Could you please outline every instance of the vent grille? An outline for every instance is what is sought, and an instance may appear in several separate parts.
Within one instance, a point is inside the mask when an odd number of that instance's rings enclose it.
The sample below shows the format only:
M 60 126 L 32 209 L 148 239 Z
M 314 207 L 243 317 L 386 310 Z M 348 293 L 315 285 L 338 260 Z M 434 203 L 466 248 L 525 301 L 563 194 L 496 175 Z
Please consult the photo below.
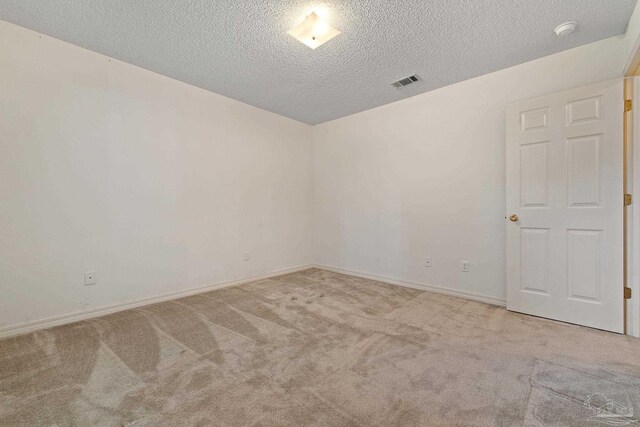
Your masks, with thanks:
M 416 75 L 413 75 L 406 77 L 392 83 L 391 84 L 392 86 L 396 88 L 400 88 L 408 85 L 418 81 L 419 80 L 417 76 Z

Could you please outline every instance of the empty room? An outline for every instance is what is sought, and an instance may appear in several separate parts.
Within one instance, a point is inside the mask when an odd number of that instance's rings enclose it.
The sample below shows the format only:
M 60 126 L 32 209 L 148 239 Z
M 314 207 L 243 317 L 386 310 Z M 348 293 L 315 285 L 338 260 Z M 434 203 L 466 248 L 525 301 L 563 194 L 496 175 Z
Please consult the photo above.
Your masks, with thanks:
M 0 426 L 601 426 L 640 425 L 640 3 L 635 0 L 327 0 L 0 0 Z

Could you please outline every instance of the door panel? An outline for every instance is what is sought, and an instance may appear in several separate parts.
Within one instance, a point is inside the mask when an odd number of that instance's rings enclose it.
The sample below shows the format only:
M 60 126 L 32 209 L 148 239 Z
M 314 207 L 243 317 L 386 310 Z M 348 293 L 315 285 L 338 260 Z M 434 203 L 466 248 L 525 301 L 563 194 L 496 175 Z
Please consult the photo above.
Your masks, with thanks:
M 520 148 L 521 152 L 521 207 L 546 207 L 548 203 L 547 198 L 548 181 L 547 166 L 547 141 L 538 143 L 522 145 Z
M 623 150 L 622 129 L 623 107 L 623 82 L 619 79 L 512 104 L 507 109 L 507 217 L 517 214 L 517 221 L 507 221 L 507 309 L 617 332 L 623 332 Z
M 568 230 L 568 252 L 567 256 L 568 270 L 568 298 L 579 299 L 595 302 L 600 302 L 601 289 L 600 274 L 602 267 L 602 241 L 601 236 L 602 230 Z
M 602 135 L 590 135 L 590 136 L 571 138 L 567 139 L 568 198 L 568 207 L 599 206 L 600 197 L 600 142 Z
M 522 279 L 521 282 L 523 291 L 543 294 L 548 296 L 548 245 L 549 229 L 523 228 L 520 229 L 521 254 L 522 260 L 521 265 L 522 269 L 521 274 Z

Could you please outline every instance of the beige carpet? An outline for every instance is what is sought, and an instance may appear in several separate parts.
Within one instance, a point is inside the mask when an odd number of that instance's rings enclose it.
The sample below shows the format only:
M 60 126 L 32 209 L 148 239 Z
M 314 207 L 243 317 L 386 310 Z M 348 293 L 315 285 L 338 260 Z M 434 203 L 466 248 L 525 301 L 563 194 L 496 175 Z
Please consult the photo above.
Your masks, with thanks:
M 602 421 L 631 422 L 640 415 L 640 340 L 513 313 L 494 306 L 318 270 L 302 272 L 168 302 L 0 341 L 0 425 L 149 425 L 365 425 L 605 425 Z

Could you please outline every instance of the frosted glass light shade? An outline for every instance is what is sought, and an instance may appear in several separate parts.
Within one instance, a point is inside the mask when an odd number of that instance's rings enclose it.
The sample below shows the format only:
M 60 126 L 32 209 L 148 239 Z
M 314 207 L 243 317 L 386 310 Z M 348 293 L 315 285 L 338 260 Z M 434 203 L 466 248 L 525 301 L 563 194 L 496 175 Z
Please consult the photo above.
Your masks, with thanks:
M 314 12 L 311 12 L 300 24 L 288 31 L 288 34 L 295 38 L 309 47 L 314 49 L 341 33 L 340 31 L 332 27 Z

